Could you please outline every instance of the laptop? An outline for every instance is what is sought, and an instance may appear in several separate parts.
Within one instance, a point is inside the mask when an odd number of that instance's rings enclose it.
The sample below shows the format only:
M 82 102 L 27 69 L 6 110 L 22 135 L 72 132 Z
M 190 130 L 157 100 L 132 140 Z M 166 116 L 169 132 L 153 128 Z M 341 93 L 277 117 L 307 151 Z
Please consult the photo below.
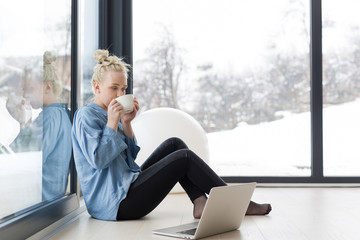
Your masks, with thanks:
M 243 220 L 257 183 L 253 182 L 251 183 L 239 184 L 212 188 L 211 190 L 206 204 L 201 217 L 199 221 L 187 224 L 155 230 L 151 231 L 155 234 L 188 239 L 197 239 L 234 230 L 239 228 Z

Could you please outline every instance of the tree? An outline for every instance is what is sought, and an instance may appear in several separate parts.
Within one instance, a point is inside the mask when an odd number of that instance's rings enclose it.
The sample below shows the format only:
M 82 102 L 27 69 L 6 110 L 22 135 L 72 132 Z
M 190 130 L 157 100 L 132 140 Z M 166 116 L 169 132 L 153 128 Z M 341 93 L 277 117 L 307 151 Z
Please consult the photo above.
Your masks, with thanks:
M 192 113 L 192 114 L 208 132 L 215 131 L 221 129 L 234 129 L 238 124 L 240 122 L 248 119 L 247 112 L 242 112 L 243 108 L 247 108 L 248 104 L 251 100 L 252 91 L 247 81 L 250 80 L 238 75 L 230 73 L 225 74 L 216 72 L 212 64 L 205 64 L 197 67 L 201 77 L 198 78 L 199 86 L 198 94 L 200 95 L 199 99 L 196 103 L 198 107 L 194 108 L 198 111 Z
M 179 102 L 179 85 L 185 66 L 182 54 L 182 49 L 177 46 L 172 33 L 167 27 L 163 27 L 162 32 L 158 40 L 155 41 L 147 50 L 147 57 L 138 61 L 135 64 L 136 74 L 136 86 L 134 86 L 134 92 L 138 91 L 142 93 L 139 97 L 143 103 L 143 108 L 147 109 L 155 107 L 171 107 L 179 109 L 181 108 Z

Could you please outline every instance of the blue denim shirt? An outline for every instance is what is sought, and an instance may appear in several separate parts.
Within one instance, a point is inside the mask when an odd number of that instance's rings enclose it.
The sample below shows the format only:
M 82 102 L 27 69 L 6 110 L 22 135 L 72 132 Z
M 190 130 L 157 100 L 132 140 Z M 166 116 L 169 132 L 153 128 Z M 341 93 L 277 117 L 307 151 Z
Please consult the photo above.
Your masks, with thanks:
M 43 162 L 42 169 L 42 200 L 48 200 L 65 195 L 68 182 L 69 167 L 71 156 L 71 131 L 70 112 L 67 107 L 67 104 L 63 103 L 54 103 L 43 109 L 43 135 L 42 133 L 43 141 L 42 152 L 43 157 L 42 162 Z
M 107 122 L 107 112 L 95 103 L 90 103 L 79 109 L 75 113 L 72 132 L 74 157 L 77 171 L 88 212 L 93 217 L 104 220 L 116 220 L 116 217 L 120 202 L 125 198 L 132 182 L 136 180 L 140 171 L 140 167 L 135 163 L 135 159 L 140 149 L 133 140 L 124 134 L 122 124 L 119 123 L 117 133 L 111 128 L 106 126 Z
M 42 200 L 48 200 L 63 196 L 66 192 L 67 187 L 72 144 L 71 143 L 71 131 L 70 112 L 67 107 L 67 103 L 54 103 L 42 109 L 43 110 L 32 124 L 22 129 L 17 137 L 10 146 L 16 152 L 23 152 L 42 151 Z

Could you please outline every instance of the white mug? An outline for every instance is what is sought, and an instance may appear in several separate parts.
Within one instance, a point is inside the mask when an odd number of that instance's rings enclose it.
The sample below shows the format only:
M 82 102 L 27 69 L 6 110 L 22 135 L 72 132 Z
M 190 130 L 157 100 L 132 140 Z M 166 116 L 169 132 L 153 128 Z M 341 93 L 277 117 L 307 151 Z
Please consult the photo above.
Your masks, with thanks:
M 116 97 L 116 101 L 120 103 L 122 105 L 124 114 L 125 113 L 128 113 L 133 112 L 134 107 L 134 103 L 133 101 L 134 99 L 133 94 L 127 94 L 122 96 L 121 96 L 117 98 Z

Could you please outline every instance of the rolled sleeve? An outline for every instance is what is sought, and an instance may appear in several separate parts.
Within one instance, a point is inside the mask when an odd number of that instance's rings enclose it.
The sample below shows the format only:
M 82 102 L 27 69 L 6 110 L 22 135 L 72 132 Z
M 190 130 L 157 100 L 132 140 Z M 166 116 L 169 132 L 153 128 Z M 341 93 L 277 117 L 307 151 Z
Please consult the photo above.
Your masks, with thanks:
M 108 167 L 114 159 L 115 159 L 119 156 L 121 152 L 125 151 L 128 147 L 126 143 L 121 139 L 120 135 L 115 132 L 112 128 L 108 127 L 100 128 L 96 123 L 96 119 L 91 119 L 87 118 L 86 120 L 80 121 L 82 124 L 77 126 L 77 130 L 76 135 L 83 153 L 91 166 L 96 169 L 103 169 Z

